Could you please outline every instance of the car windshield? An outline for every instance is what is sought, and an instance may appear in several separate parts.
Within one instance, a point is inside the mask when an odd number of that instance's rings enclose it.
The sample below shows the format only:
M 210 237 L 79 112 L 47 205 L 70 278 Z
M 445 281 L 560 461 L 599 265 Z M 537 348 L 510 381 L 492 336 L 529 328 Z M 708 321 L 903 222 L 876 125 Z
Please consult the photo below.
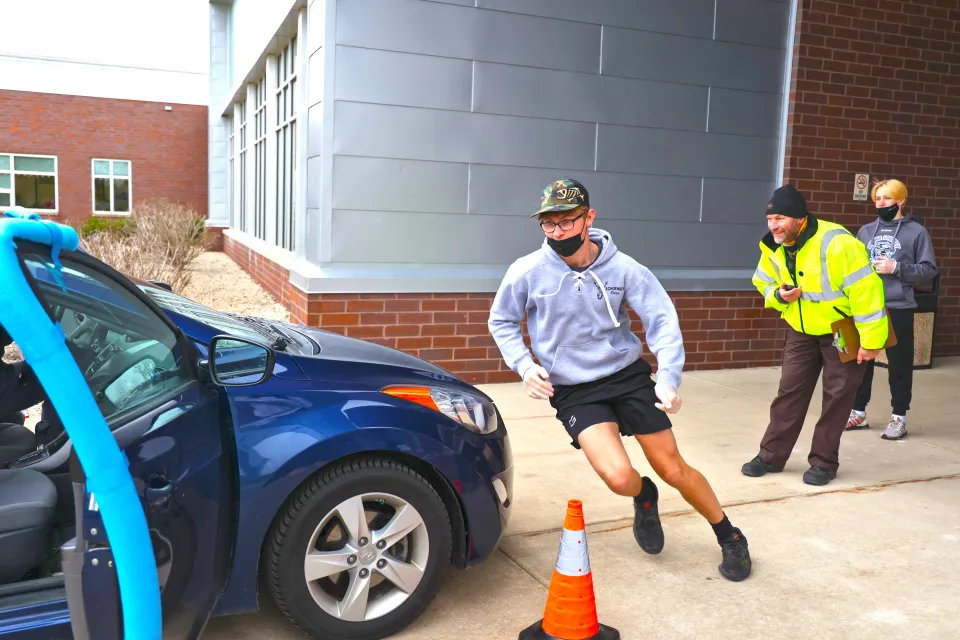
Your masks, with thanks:
M 275 337 L 267 334 L 265 329 L 262 333 L 254 325 L 242 322 L 231 315 L 216 311 L 191 300 L 171 292 L 150 286 L 139 286 L 159 307 L 165 310 L 180 314 L 206 324 L 234 336 L 250 339 L 257 342 L 272 341 Z

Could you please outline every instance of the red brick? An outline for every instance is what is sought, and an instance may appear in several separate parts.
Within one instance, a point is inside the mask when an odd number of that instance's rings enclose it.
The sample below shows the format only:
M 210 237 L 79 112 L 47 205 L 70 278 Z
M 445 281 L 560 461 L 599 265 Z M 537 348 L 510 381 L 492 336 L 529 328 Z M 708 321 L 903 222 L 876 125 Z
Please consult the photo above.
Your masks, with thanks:
M 384 306 L 384 311 L 389 312 L 416 312 L 421 310 L 421 301 L 417 300 L 386 300 Z
M 426 349 L 431 347 L 432 339 L 428 337 L 402 337 L 397 339 L 397 348 L 401 350 L 407 350 Z
M 489 335 L 481 335 L 468 338 L 468 346 L 472 348 L 475 347 L 495 347 L 496 343 L 493 338 L 493 337 Z
M 461 324 L 456 326 L 455 335 L 475 336 L 480 336 L 488 333 L 488 326 L 485 324 Z
M 446 324 L 435 324 L 437 323 L 423 326 L 421 333 L 425 336 L 451 336 L 456 335 L 456 325 Z
M 469 299 L 460 299 L 456 301 L 456 307 L 458 311 L 482 311 L 489 312 L 491 307 L 492 301 L 484 298 L 480 299 L 471 298 Z
M 364 324 L 368 324 L 385 325 L 397 323 L 397 313 L 362 313 L 360 316 L 360 321 Z
M 352 300 L 346 302 L 347 310 L 349 312 L 382 312 L 384 309 L 384 300 Z
M 431 338 L 433 342 L 432 346 L 436 348 L 461 348 L 467 346 L 467 338 L 459 336 L 440 336 Z
M 356 325 L 360 323 L 360 316 L 356 314 L 347 314 L 325 313 L 320 315 L 321 326 L 343 326 Z
M 464 312 L 435 312 L 433 321 L 437 323 L 466 324 L 468 319 L 468 314 Z
M 404 337 L 421 336 L 422 325 L 389 325 L 384 327 L 384 335 L 388 337 Z
M 346 328 L 346 335 L 353 337 L 364 339 L 371 338 L 377 338 L 384 337 L 384 326 L 369 326 L 361 325 L 359 326 L 351 326 Z
M 443 300 L 425 299 L 420 302 L 422 311 L 454 311 L 456 308 L 457 300 Z
M 485 359 L 488 355 L 488 349 L 482 348 L 466 348 L 462 349 L 456 349 L 453 353 L 453 357 L 458 360 L 479 359 Z

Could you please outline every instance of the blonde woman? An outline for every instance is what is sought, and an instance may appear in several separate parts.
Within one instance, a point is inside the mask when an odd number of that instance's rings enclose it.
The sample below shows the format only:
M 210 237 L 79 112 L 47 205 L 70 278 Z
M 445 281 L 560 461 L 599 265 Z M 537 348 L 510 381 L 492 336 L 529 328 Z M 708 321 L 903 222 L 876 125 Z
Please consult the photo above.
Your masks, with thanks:
M 913 289 L 915 283 L 930 280 L 935 277 L 937 270 L 930 235 L 919 220 L 904 211 L 907 200 L 907 189 L 902 181 L 891 179 L 876 184 L 872 191 L 878 218 L 860 229 L 858 237 L 867 247 L 873 267 L 883 280 L 886 302 L 898 343 L 887 350 L 889 382 L 892 399 L 892 415 L 881 437 L 890 440 L 898 440 L 907 436 L 906 415 L 911 402 L 914 358 L 914 310 L 916 306 Z M 845 430 L 869 429 L 865 409 L 870 399 L 875 363 L 869 361 Z

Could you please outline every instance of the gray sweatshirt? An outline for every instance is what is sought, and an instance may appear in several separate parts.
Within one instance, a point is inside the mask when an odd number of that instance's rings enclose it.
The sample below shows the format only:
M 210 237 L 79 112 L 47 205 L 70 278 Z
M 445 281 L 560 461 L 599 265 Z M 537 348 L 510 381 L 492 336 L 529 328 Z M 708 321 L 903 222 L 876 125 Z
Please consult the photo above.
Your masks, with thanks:
M 887 307 L 897 309 L 912 309 L 917 307 L 914 296 L 914 283 L 932 280 L 937 273 L 933 248 L 929 234 L 922 224 L 910 214 L 900 219 L 887 222 L 878 219 L 862 227 L 856 236 L 866 245 L 871 261 L 885 256 L 897 262 L 897 271 L 893 274 L 884 274 L 880 276 L 883 283 Z
M 508 366 L 521 376 L 535 362 L 523 341 L 521 323 L 526 313 L 533 352 L 549 374 L 552 385 L 569 385 L 593 381 L 614 373 L 638 360 L 642 354 L 642 342 L 631 332 L 627 304 L 636 311 L 646 332 L 646 340 L 657 359 L 658 366 L 657 381 L 679 388 L 685 356 L 677 312 L 670 298 L 652 273 L 632 258 L 618 251 L 609 233 L 592 227 L 588 237 L 602 246 L 595 262 L 582 272 L 571 269 L 545 241 L 540 249 L 517 260 L 510 266 L 494 299 L 488 326 Z

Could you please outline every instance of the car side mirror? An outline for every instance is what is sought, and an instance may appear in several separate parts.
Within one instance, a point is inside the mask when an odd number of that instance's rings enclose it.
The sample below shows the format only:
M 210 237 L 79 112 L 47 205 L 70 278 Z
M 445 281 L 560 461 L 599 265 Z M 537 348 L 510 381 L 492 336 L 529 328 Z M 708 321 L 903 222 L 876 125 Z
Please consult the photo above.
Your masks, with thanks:
M 215 383 L 222 386 L 249 386 L 259 384 L 268 379 L 273 372 L 276 354 L 271 348 L 246 339 L 229 336 L 216 336 L 210 342 L 207 360 L 201 361 L 200 366 L 207 369 Z

